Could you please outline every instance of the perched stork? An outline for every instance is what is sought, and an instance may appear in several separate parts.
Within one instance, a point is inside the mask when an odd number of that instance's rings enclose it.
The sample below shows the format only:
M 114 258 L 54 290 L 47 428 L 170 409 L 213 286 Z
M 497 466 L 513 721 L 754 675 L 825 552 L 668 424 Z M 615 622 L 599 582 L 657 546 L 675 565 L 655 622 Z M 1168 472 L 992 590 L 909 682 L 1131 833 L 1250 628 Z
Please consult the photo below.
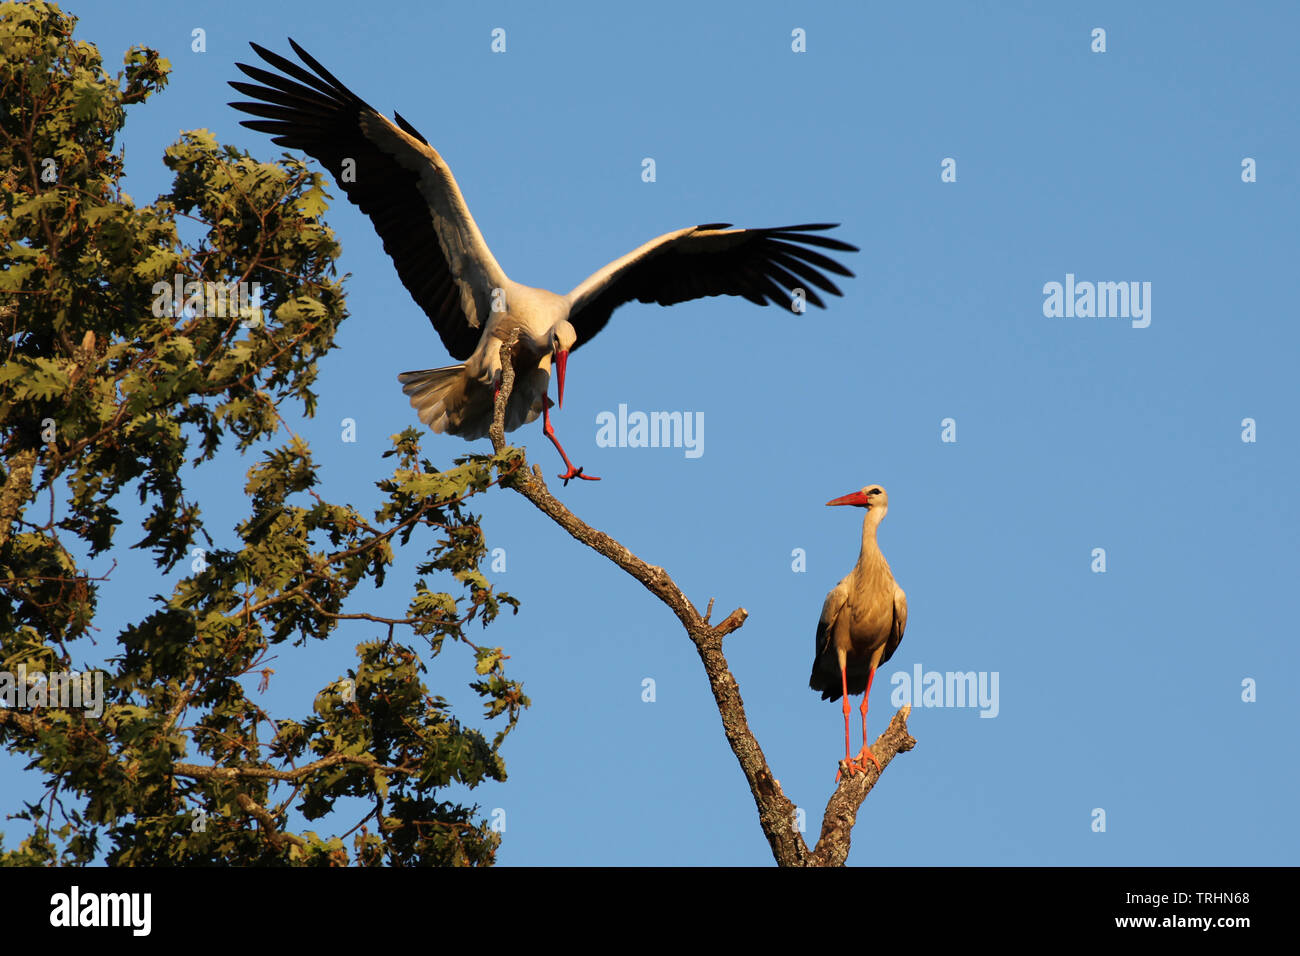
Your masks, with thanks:
M 243 126 L 272 134 L 275 144 L 302 150 L 324 164 L 350 200 L 369 216 L 408 291 L 429 317 L 450 355 L 463 364 L 400 374 L 399 380 L 421 420 L 435 430 L 473 439 L 487 435 L 501 374 L 500 345 L 518 328 L 521 342 L 513 361 L 517 378 L 506 416 L 507 430 L 544 416 L 544 430 L 568 466 L 563 478 L 598 480 L 572 465 L 551 428 L 547 393 L 552 365 L 557 373 L 557 398 L 562 407 L 567 355 L 599 333 L 617 307 L 632 300 L 668 305 L 706 296 L 739 295 L 759 305 L 792 303 L 797 288 L 807 303 L 825 307 L 816 290 L 841 295 L 826 273 L 852 277 L 852 272 L 817 249 L 853 252 L 857 247 L 817 233 L 835 224 L 807 224 L 773 228 L 731 229 L 725 222 L 688 227 L 659 236 L 601 269 L 564 296 L 510 281 L 489 250 L 445 161 L 412 125 L 395 112 L 395 124 L 365 103 L 290 38 L 289 43 L 307 68 L 252 42 L 253 51 L 284 75 L 241 63 L 236 66 L 259 85 L 233 80 L 230 85 L 255 101 L 228 104 L 259 119 L 241 121 Z
M 888 496 L 880 485 L 870 485 L 854 493 L 827 502 L 827 506 L 852 505 L 865 508 L 861 549 L 856 566 L 826 597 L 816 631 L 815 654 L 809 687 L 822 693 L 822 700 L 843 699 L 847 772 L 850 776 L 860 769 L 865 771 L 868 758 L 880 769 L 880 765 L 869 748 L 866 727 L 870 689 L 877 667 L 889 660 L 902 640 L 907 618 L 906 593 L 896 584 L 889 566 L 877 544 L 877 529 L 887 512 Z M 850 756 L 850 694 L 863 693 L 861 708 L 863 745 L 857 757 Z

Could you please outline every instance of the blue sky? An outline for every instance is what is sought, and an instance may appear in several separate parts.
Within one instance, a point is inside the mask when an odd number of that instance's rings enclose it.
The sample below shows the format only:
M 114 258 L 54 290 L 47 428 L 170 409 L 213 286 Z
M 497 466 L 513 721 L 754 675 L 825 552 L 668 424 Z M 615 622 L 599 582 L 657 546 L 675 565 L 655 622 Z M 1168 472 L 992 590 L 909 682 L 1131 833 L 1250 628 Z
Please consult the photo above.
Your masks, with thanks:
M 873 740 L 891 716 L 891 678 L 914 670 L 998 674 L 997 717 L 969 707 L 916 708 L 909 724 L 919 746 L 893 763 L 859 814 L 850 865 L 1293 864 L 1297 862 L 1296 552 L 1297 495 L 1295 266 L 1297 247 L 1295 7 L 1274 5 L 800 4 L 251 3 L 216 3 L 69 4 L 112 68 L 133 43 L 157 47 L 175 66 L 168 90 L 127 115 L 128 192 L 143 204 L 168 186 L 160 154 L 182 129 L 204 128 L 266 160 L 281 152 L 226 105 L 249 39 L 285 53 L 291 35 L 365 100 L 409 119 L 447 159 L 496 258 L 514 280 L 564 292 L 606 262 L 666 230 L 713 220 L 756 226 L 834 220 L 857 246 L 842 298 L 802 316 L 718 297 L 671 308 L 627 305 L 573 361 L 557 430 L 574 460 L 605 480 L 552 488 L 579 515 L 670 573 L 697 605 L 751 613 L 725 646 L 754 730 L 777 777 L 816 833 L 842 748 L 841 709 L 806 688 L 821 600 L 857 559 L 861 511 L 824 508 L 826 500 L 880 481 L 891 496 L 879 541 L 910 601 L 908 633 L 875 682 L 869 726 Z M 674 617 L 628 576 L 575 542 L 514 494 L 479 499 L 489 545 L 506 549 L 506 572 L 491 575 L 523 608 L 487 631 L 534 702 L 504 750 L 511 778 L 467 797 L 506 816 L 501 864 L 769 864 L 772 859 L 695 653 Z M 389 435 L 415 422 L 395 374 L 448 361 L 429 323 L 403 289 L 369 222 L 333 189 L 351 315 L 322 366 L 319 414 L 299 427 L 323 465 L 324 495 L 372 510 Z M 343 674 L 370 630 L 358 626 L 304 649 L 282 648 L 267 703 L 274 713 L 303 714 L 318 688 Z M 704 454 L 689 459 L 682 448 L 598 448 L 596 417 L 619 408 L 703 414 Z M 1150 319 L 1044 316 L 1045 283 L 1150 282 Z M 100 619 L 104 639 L 145 614 L 158 582 L 145 556 L 124 549 Z M 211 533 L 228 535 L 246 503 L 236 488 L 248 463 L 229 458 L 193 478 Z M 466 719 L 478 719 L 467 649 L 448 647 L 429 678 Z M 561 470 L 538 422 L 512 435 L 550 475 Z M 409 593 L 410 572 L 367 599 L 369 611 L 401 610 Z M 429 434 L 424 448 L 436 462 L 489 445 Z M 342 418 L 358 422 L 357 443 L 340 441 Z M 192 28 L 206 29 L 206 53 L 190 52 Z M 504 55 L 489 48 L 496 27 L 507 31 Z M 791 51 L 793 29 L 806 30 L 806 53 Z M 655 159 L 656 182 L 641 180 L 643 158 Z M 956 160 L 956 182 L 940 180 L 944 159 Z M 1106 29 L 1106 52 L 1091 52 L 1096 27 Z M 941 441 L 943 419 L 955 421 L 956 442 Z M 1241 181 L 1248 156 L 1258 181 Z

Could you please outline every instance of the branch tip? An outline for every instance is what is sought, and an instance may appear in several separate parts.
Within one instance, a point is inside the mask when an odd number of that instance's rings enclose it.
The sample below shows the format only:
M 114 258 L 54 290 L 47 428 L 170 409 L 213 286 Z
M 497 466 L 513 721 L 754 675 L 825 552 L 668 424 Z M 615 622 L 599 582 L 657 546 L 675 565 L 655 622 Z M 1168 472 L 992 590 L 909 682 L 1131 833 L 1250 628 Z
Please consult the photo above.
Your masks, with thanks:
M 719 637 L 723 637 L 732 632 L 740 628 L 744 623 L 748 616 L 748 612 L 743 608 L 737 608 L 713 629 L 713 633 Z

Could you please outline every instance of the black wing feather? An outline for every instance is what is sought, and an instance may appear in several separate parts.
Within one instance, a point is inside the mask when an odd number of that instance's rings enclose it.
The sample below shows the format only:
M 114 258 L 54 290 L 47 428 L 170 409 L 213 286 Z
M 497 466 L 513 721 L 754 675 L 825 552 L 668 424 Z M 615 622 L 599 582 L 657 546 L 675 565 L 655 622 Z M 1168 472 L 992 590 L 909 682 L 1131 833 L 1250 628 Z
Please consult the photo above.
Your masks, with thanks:
M 257 84 L 231 80 L 229 85 L 253 101 L 228 104 L 259 119 L 241 121 L 242 126 L 272 135 L 275 144 L 307 153 L 327 168 L 349 199 L 370 218 L 406 289 L 429 317 L 451 356 L 459 361 L 468 358 L 479 341 L 481 330 L 469 324 L 425 201 L 419 189 L 417 173 L 407 169 L 365 137 L 361 117 L 376 112 L 290 38 L 289 44 L 310 70 L 253 42 L 249 45 L 267 63 L 279 70 L 282 75 L 243 63 L 236 66 Z M 339 179 L 345 158 L 356 162 L 354 182 Z M 398 114 L 397 126 L 426 145 L 423 135 Z
M 824 272 L 850 277 L 854 274 L 840 263 L 808 246 L 843 252 L 857 252 L 857 247 L 838 239 L 811 233 L 834 228 L 839 224 L 815 223 L 702 235 L 698 232 L 728 229 L 728 224 L 715 223 L 697 227 L 697 232 L 660 246 L 627 268 L 602 291 L 581 303 L 570 318 L 578 334 L 576 349 L 602 330 L 618 307 L 630 301 L 670 305 L 696 298 L 720 295 L 736 295 L 762 306 L 773 304 L 789 307 L 794 289 L 801 288 L 808 303 L 824 309 L 825 303 L 810 286 L 839 297 L 842 293 Z

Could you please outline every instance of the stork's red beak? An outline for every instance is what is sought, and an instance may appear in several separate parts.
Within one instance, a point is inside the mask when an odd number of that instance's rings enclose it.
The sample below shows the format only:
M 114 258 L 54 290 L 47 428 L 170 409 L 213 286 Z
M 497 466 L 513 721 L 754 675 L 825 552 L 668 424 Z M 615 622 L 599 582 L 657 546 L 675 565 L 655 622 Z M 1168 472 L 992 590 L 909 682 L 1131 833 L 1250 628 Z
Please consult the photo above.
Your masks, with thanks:
M 827 506 L 846 505 L 864 505 L 868 504 L 868 499 L 867 495 L 860 491 L 858 491 L 827 502 Z
M 564 395 L 566 370 L 568 354 L 568 350 L 559 350 L 556 354 L 557 386 L 558 390 L 558 406 L 562 409 Z

